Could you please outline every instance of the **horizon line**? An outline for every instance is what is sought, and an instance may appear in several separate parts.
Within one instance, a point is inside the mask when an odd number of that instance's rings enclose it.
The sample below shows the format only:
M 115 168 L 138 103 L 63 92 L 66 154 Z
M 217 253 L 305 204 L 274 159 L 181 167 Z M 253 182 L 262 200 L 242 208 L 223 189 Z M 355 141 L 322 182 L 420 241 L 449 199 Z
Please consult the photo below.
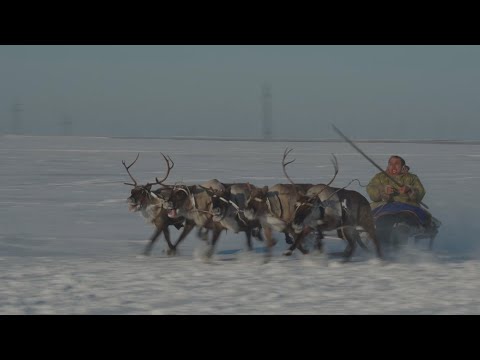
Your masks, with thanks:
M 164 137 L 146 136 L 122 136 L 68 135 L 55 135 L 11 134 L 0 134 L 0 137 L 62 137 L 93 138 L 128 139 L 148 139 L 181 140 L 225 141 L 265 142 L 323 142 L 340 143 L 345 141 L 341 139 L 323 138 L 266 138 L 232 137 L 191 136 L 168 136 Z M 436 139 L 368 139 L 362 138 L 364 139 L 355 139 L 352 141 L 359 143 L 404 143 L 447 144 L 465 144 L 480 145 L 480 140 Z

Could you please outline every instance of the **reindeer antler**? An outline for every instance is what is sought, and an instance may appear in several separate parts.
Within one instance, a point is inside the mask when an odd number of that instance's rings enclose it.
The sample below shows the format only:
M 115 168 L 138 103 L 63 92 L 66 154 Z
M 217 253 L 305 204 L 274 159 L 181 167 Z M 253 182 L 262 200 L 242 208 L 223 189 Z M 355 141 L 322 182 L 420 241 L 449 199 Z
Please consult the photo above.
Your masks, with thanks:
M 339 169 L 338 165 L 338 161 L 335 155 L 332 153 L 333 160 L 332 158 L 331 161 L 334 167 L 335 171 L 333 178 L 330 181 L 327 185 L 328 186 L 333 182 L 336 177 L 336 176 L 338 173 Z
M 163 185 L 163 183 L 168 177 L 171 170 L 174 166 L 174 163 L 172 159 L 168 155 L 167 157 L 162 153 L 161 153 L 167 164 L 167 173 L 163 179 L 160 182 L 156 176 L 155 180 L 156 178 L 156 183 L 160 185 Z
M 333 160 L 332 158 L 331 161 L 334 167 L 335 171 L 333 178 L 330 181 L 316 196 L 318 197 L 334 180 L 336 178 L 336 174 L 337 176 L 339 170 L 338 163 L 336 156 L 332 153 Z
M 286 163 L 285 164 L 285 160 L 288 155 L 293 149 L 290 149 L 287 147 L 284 152 L 284 153 L 282 161 L 282 166 L 284 175 L 285 175 L 292 185 L 296 185 L 295 184 L 289 176 L 286 171 L 286 166 L 294 162 L 297 159 L 294 159 Z
M 285 164 L 285 160 L 288 155 L 293 149 L 294 148 L 288 149 L 288 147 L 287 147 L 284 152 L 283 158 L 282 161 L 282 165 L 283 171 L 285 175 L 292 185 L 295 192 L 295 196 L 297 199 L 299 195 L 298 194 L 297 188 L 295 184 L 291 178 L 289 176 L 286 171 L 286 166 L 294 162 L 297 159 L 294 159 L 286 163 Z
M 155 179 L 157 181 L 153 183 L 148 183 L 144 186 L 151 186 L 157 184 L 166 187 L 170 187 L 172 186 L 164 185 L 163 183 L 168 177 L 171 170 L 174 166 L 174 163 L 168 155 L 168 159 L 163 153 L 161 153 L 167 164 L 167 173 L 162 180 L 160 180 L 156 177 Z
M 133 177 L 129 171 L 129 168 L 134 165 L 134 163 L 138 160 L 139 156 L 139 154 L 138 152 L 136 159 L 128 166 L 126 165 L 125 160 L 122 160 L 122 163 L 126 169 L 127 172 L 131 179 L 133 180 L 134 184 L 126 183 L 124 183 L 124 184 L 132 186 L 137 186 L 137 182 L 136 181 Z

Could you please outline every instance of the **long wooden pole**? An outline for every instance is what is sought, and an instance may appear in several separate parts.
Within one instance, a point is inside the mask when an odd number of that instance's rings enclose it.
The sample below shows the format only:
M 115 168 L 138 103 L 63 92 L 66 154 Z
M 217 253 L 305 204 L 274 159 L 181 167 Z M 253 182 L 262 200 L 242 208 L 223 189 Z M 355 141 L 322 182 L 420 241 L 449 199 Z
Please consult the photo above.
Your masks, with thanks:
M 372 164 L 383 173 L 398 186 L 402 186 L 400 183 L 393 178 L 385 171 L 378 165 L 368 156 L 355 144 L 340 131 L 335 125 L 331 124 L 335 132 L 336 132 L 348 143 L 354 148 L 362 155 Z M 428 209 L 428 206 L 424 203 L 420 201 L 420 204 L 424 206 L 424 207 Z

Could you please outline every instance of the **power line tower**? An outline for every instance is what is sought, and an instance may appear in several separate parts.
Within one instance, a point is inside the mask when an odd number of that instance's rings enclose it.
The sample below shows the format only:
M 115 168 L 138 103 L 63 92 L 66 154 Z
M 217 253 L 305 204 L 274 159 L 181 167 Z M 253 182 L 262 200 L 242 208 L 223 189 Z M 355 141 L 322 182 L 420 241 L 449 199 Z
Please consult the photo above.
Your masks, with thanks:
M 22 122 L 21 114 L 23 111 L 23 104 L 19 103 L 20 102 L 15 102 L 12 107 L 12 118 L 11 129 L 11 133 L 17 135 L 21 133 L 22 129 Z
M 262 107 L 263 113 L 262 130 L 263 140 L 272 139 L 272 96 L 271 87 L 269 83 L 264 83 L 262 87 Z
M 65 136 L 71 136 L 72 134 L 72 122 L 69 116 L 67 115 L 66 114 L 63 118 L 63 119 L 61 122 L 62 130 L 62 134 Z

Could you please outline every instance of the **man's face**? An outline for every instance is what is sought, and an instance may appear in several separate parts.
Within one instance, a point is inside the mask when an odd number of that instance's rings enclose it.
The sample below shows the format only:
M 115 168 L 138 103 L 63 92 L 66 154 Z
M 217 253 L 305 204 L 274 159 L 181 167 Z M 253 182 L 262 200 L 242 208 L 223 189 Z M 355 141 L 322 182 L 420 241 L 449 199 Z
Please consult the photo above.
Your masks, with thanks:
M 389 160 L 387 168 L 387 173 L 390 175 L 398 175 L 401 173 L 402 163 L 400 159 L 395 157 L 393 157 L 389 159 Z

